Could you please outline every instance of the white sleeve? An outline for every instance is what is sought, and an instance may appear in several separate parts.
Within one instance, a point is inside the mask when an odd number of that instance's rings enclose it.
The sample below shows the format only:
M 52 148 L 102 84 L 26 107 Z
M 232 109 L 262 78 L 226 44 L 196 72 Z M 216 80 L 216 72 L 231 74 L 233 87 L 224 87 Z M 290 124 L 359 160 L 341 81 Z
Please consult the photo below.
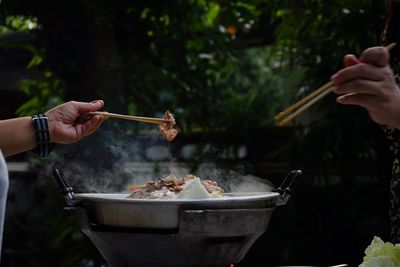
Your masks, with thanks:
M 9 182 L 8 177 L 8 173 L 6 164 L 3 155 L 0 150 L 0 263 L 1 261 L 1 253 L 2 241 L 4 224 L 5 212 L 7 195 Z

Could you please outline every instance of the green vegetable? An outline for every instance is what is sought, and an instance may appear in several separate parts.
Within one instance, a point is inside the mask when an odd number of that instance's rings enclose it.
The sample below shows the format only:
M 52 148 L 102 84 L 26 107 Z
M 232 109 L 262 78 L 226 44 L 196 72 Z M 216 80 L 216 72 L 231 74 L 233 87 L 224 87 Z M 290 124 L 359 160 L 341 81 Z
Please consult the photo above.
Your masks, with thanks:
M 400 267 L 400 244 L 395 245 L 389 242 L 385 242 L 379 237 L 375 236 L 370 245 L 365 249 L 365 255 L 363 259 L 363 263 L 358 266 L 360 267 Z

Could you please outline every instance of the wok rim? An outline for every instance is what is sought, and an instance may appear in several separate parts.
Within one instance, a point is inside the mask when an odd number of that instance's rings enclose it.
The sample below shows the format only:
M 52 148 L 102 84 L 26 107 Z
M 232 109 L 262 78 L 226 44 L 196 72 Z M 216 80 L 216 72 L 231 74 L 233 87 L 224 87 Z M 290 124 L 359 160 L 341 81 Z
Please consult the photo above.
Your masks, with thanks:
M 83 201 L 98 202 L 118 203 L 135 204 L 164 204 L 168 205 L 185 204 L 217 204 L 237 202 L 260 201 L 267 200 L 271 200 L 279 197 L 281 194 L 275 192 L 241 192 L 237 193 L 224 193 L 225 196 L 220 198 L 194 199 L 140 199 L 128 198 L 129 193 L 76 193 L 75 195 L 76 199 Z

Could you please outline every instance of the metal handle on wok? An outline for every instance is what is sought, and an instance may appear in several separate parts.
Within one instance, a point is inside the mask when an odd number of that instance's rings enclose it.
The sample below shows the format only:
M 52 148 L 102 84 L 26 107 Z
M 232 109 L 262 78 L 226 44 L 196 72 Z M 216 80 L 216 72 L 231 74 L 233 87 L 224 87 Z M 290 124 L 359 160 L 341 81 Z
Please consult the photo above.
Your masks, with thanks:
M 65 180 L 64 176 L 61 170 L 59 170 L 56 168 L 53 169 L 53 174 L 59 186 L 64 197 L 69 205 L 72 206 L 76 205 L 79 201 L 80 200 L 76 199 L 75 194 L 72 187 L 68 186 L 68 185 Z
M 284 205 L 286 204 L 290 197 L 293 192 L 293 188 L 295 184 L 295 181 L 298 176 L 302 174 L 302 170 L 292 170 L 287 174 L 282 183 L 276 190 L 280 195 L 280 197 L 276 204 L 277 206 Z

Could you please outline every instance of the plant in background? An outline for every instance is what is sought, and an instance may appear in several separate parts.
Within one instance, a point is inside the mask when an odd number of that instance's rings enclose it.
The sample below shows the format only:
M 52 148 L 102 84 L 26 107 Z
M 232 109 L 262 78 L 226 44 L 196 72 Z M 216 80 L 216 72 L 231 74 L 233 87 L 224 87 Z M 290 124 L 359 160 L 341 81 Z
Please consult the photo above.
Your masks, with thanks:
M 9 15 L 7 16 L 0 16 L 0 35 L 8 37 L 1 44 L 2 48 L 26 51 L 32 56 L 25 68 L 33 73 L 33 77 L 20 80 L 18 86 L 30 99 L 17 110 L 16 114 L 20 116 L 27 116 L 35 114 L 42 113 L 55 105 L 60 104 L 65 94 L 66 88 L 64 81 L 57 77 L 52 70 L 43 66 L 46 53 L 45 49 L 37 46 L 33 41 L 35 33 L 41 29 L 38 19 L 33 16 Z M 27 36 L 20 41 L 17 37 L 20 35 Z M 16 36 L 14 39 L 12 36 Z
M 1 16 L 0 19 L 0 33 L 1 35 L 6 34 L 19 32 L 28 33 L 33 31 L 39 28 L 39 25 L 36 17 L 32 16 L 13 15 L 10 15 L 6 16 Z
M 20 116 L 25 116 L 42 113 L 59 104 L 63 103 L 63 100 L 66 89 L 66 87 L 63 81 L 55 76 L 52 72 L 48 70 L 40 74 L 41 78 L 38 79 L 22 80 L 20 84 L 20 89 L 30 98 L 27 102 L 20 106 L 16 112 Z
M 237 96 L 227 93 L 239 81 L 241 77 L 245 78 L 246 74 L 240 74 L 245 69 L 238 66 L 243 58 L 249 62 L 252 55 L 246 53 L 246 42 L 240 38 L 253 30 L 262 12 L 257 7 L 260 1 L 252 1 L 248 3 L 239 2 L 207 1 L 189 1 L 185 2 L 172 2 L 167 5 L 136 4 L 130 7 L 124 15 L 137 27 L 132 29 L 128 42 L 122 44 L 121 50 L 124 55 L 123 63 L 127 79 L 126 91 L 130 97 L 129 101 L 135 102 L 136 109 L 144 114 L 159 112 L 166 109 L 171 109 L 179 119 L 179 125 L 184 133 L 200 128 L 204 131 L 218 126 L 221 121 L 221 116 L 228 116 L 222 119 L 226 122 L 233 117 L 227 112 L 221 113 L 222 107 L 228 106 L 231 99 Z M 258 84 L 241 84 L 241 91 L 245 94 L 257 91 Z M 259 79 L 268 79 L 272 76 L 264 77 L 261 69 L 253 64 L 255 74 L 259 70 Z M 265 107 L 272 103 L 271 98 L 260 98 L 259 101 L 265 101 Z M 259 56 L 266 57 L 260 51 Z M 230 78 L 236 75 L 238 79 Z

